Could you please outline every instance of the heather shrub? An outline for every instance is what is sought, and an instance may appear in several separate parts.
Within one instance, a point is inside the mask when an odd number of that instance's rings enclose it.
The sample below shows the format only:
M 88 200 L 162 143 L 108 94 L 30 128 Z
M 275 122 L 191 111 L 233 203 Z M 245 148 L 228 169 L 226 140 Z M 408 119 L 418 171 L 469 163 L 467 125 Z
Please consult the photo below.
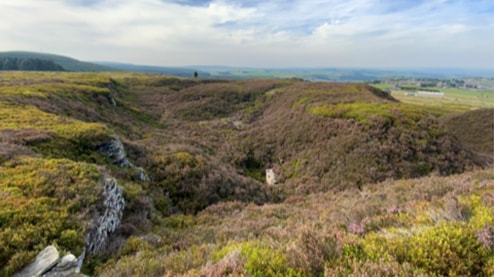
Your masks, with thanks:
M 164 221 L 165 226 L 175 229 L 182 229 L 190 227 L 194 225 L 195 223 L 195 219 L 192 215 L 176 214 L 175 215 L 171 215 L 165 218 Z
M 271 192 L 263 186 L 260 182 L 239 174 L 233 166 L 220 164 L 216 159 L 212 159 L 209 155 L 200 152 L 200 150 L 188 147 L 187 151 L 181 151 L 161 153 L 153 158 L 148 165 L 150 176 L 153 179 L 155 187 L 151 188 L 157 191 L 154 195 L 154 200 L 155 206 L 163 215 L 167 215 L 177 208 L 180 212 L 195 213 L 218 201 L 237 200 L 247 202 L 264 203 L 269 200 Z
M 123 256 L 133 254 L 140 253 L 138 252 L 149 250 L 151 249 L 151 246 L 144 240 L 140 238 L 136 237 L 131 237 L 129 238 L 128 238 L 123 248 L 120 250 L 119 255 Z
M 245 259 L 242 257 L 240 249 L 229 252 L 220 260 L 214 264 L 208 264 L 201 270 L 200 275 L 201 276 L 213 277 L 218 276 L 239 276 L 243 275 L 244 271 L 244 267 Z
M 352 187 L 360 188 L 365 184 L 378 182 L 390 179 L 415 178 L 436 172 L 442 175 L 461 172 L 473 164 L 471 155 L 463 149 L 457 141 L 437 119 L 418 108 L 408 105 L 401 104 L 379 94 L 374 94 L 364 86 L 337 86 L 333 84 L 303 83 L 281 88 L 262 108 L 262 115 L 246 129 L 239 132 L 237 136 L 239 143 L 238 150 L 242 153 L 234 155 L 236 164 L 240 165 L 246 174 L 257 176 L 257 168 L 280 166 L 281 170 L 276 176 L 290 194 L 332 190 L 340 190 Z
M 349 260 L 345 266 L 336 264 L 329 264 L 325 266 L 324 277 L 343 276 L 353 277 L 370 276 L 389 277 L 402 276 L 406 277 L 435 276 L 424 272 L 408 263 L 400 263 L 394 260 L 389 261 L 383 260 L 376 261 L 365 259 L 360 259 L 354 258 Z
M 168 272 L 175 275 L 188 273 L 189 272 L 193 273 L 199 268 L 205 265 L 207 261 L 211 251 L 211 247 L 205 244 L 199 245 L 193 245 L 183 250 L 177 251 L 173 251 L 166 254 L 161 258 L 161 266 Z
M 482 161 L 493 164 L 494 160 L 493 152 L 494 154 L 494 108 L 488 109 L 479 109 L 461 113 L 456 113 L 446 116 L 441 117 L 441 121 L 447 126 L 449 131 L 461 140 L 462 144 L 470 150 L 474 152 L 478 155 L 480 160 L 479 163 Z
M 133 255 L 128 255 L 121 258 L 117 262 L 113 263 L 110 262 L 104 265 L 104 270 L 101 266 L 96 269 L 97 276 L 107 277 L 118 276 L 128 277 L 135 276 L 163 276 L 166 272 L 165 268 L 164 268 L 160 258 L 156 256 L 156 253 L 147 251 L 143 251 Z
M 331 260 L 336 259 L 339 255 L 339 248 L 337 240 L 334 236 L 322 236 L 307 228 L 305 228 L 299 232 L 297 239 L 288 249 L 286 255 L 290 265 L 302 273 L 307 276 L 320 276 L 324 271 L 324 265 Z

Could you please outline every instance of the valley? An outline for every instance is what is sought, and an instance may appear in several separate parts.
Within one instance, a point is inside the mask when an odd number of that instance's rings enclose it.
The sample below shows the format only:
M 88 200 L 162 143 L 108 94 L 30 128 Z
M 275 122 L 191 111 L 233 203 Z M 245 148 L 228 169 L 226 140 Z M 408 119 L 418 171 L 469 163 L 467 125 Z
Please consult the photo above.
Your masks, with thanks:
M 28 266 L 39 252 L 53 244 L 62 253 L 72 253 L 82 264 L 81 273 L 94 276 L 360 276 L 365 273 L 374 276 L 489 276 L 494 275 L 494 170 L 494 113 L 489 92 L 485 106 L 472 104 L 447 89 L 445 94 L 458 100 L 438 99 L 415 102 L 404 96 L 362 83 L 309 82 L 294 78 L 229 80 L 223 79 L 182 78 L 153 74 L 118 72 L 0 72 L 0 276 L 10 276 Z M 275 176 L 276 184 L 266 184 L 266 170 Z

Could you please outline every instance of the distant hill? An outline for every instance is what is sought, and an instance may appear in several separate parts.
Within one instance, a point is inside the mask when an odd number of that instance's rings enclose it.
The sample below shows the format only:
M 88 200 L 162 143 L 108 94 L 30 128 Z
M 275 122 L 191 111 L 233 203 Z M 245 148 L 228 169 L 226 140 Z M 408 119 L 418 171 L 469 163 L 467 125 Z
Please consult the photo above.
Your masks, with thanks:
M 29 70 L 52 71 L 62 71 L 85 72 L 93 72 L 116 71 L 115 69 L 110 67 L 87 62 L 80 61 L 69 57 L 58 55 L 41 53 L 18 51 L 10 51 L 8 52 L 0 52 L 0 61 L 16 60 L 21 61 L 29 61 L 30 64 L 42 62 L 42 66 L 37 67 L 32 65 L 30 67 L 24 68 L 19 65 L 18 68 L 4 68 L 4 70 Z
M 363 81 L 380 80 L 393 77 L 414 78 L 457 78 L 480 77 L 492 77 L 492 70 L 488 69 L 467 69 L 433 68 L 398 68 L 394 69 L 360 68 L 343 68 L 333 67 L 311 68 L 259 68 L 198 65 L 192 67 L 207 72 L 214 78 L 242 79 L 261 78 L 298 78 L 311 81 L 323 81 L 354 82 Z
M 123 71 L 136 72 L 148 73 L 168 75 L 182 77 L 193 77 L 197 70 L 199 78 L 208 78 L 211 76 L 208 72 L 194 69 L 195 68 L 177 67 L 150 66 L 146 65 L 138 65 L 122 63 L 110 62 L 94 62 L 100 65 L 115 68 Z
M 0 58 L 0 70 L 11 70 L 34 71 L 65 71 L 63 67 L 57 64 L 50 60 L 39 59 L 35 58 L 26 58 L 8 57 Z

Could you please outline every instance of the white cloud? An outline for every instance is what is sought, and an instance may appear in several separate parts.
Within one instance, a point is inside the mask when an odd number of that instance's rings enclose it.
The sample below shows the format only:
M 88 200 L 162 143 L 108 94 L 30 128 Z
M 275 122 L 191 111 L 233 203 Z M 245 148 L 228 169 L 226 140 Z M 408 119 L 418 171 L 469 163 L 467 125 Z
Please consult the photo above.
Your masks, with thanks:
M 422 1 L 414 2 L 351 0 L 282 0 L 249 1 L 249 5 L 225 0 L 214 1 L 207 5 L 193 6 L 159 0 L 107 0 L 103 1 L 73 0 L 3 0 L 0 4 L 0 50 L 31 50 L 63 54 L 86 60 L 110 60 L 146 64 L 167 65 L 214 64 L 260 66 L 444 66 L 455 65 L 448 57 L 454 55 L 456 66 L 490 66 L 485 56 L 493 56 L 494 38 L 487 34 L 494 32 L 494 18 L 490 17 L 488 11 L 494 9 L 488 1 L 467 9 L 463 2 Z

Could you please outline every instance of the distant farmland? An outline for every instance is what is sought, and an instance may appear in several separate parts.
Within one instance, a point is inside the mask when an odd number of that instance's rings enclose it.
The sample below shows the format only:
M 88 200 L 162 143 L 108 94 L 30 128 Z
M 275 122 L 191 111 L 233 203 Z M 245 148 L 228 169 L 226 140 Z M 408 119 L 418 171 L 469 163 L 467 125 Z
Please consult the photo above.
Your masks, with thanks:
M 419 106 L 437 115 L 443 115 L 451 113 L 462 112 L 482 108 L 494 108 L 494 90 L 480 89 L 464 89 L 442 88 L 431 88 L 444 93 L 444 96 L 427 95 L 416 93 L 412 96 L 410 96 L 410 91 L 399 90 L 393 89 L 393 86 L 389 84 L 378 84 L 374 86 L 383 89 L 388 89 L 391 91 L 391 95 L 402 102 Z

